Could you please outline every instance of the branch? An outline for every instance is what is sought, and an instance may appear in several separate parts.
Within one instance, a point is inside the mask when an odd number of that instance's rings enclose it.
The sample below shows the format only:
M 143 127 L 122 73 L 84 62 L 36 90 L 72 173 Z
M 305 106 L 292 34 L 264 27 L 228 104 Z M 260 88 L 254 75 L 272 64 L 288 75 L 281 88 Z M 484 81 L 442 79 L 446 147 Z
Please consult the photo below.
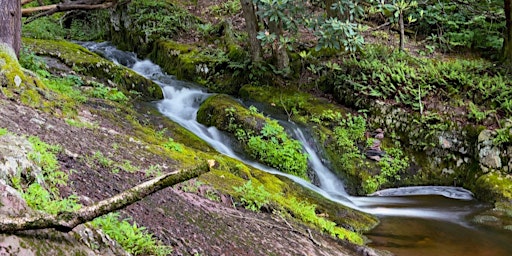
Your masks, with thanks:
M 26 17 L 31 15 L 36 12 L 43 11 L 53 11 L 53 13 L 57 12 L 61 12 L 73 10 L 84 10 L 105 9 L 111 7 L 116 3 L 110 1 L 105 3 L 97 4 L 57 4 L 49 5 L 34 7 L 26 8 L 22 9 L 22 16 Z
M 96 203 L 90 206 L 84 207 L 79 210 L 72 212 L 62 212 L 57 215 L 41 214 L 35 216 L 12 218 L 3 216 L 0 220 L 0 232 L 4 233 L 8 233 L 25 230 L 30 230 L 52 228 L 65 232 L 69 232 L 75 227 L 79 225 L 111 212 L 121 209 L 138 201 L 158 191 L 181 182 L 197 177 L 202 174 L 208 172 L 209 168 L 204 165 L 192 170 L 177 171 L 165 174 L 161 176 L 145 182 L 109 198 Z
M 51 5 L 22 9 L 22 16 L 29 17 L 23 24 L 27 24 L 41 17 L 48 16 L 52 15 L 58 12 L 62 12 L 74 10 L 85 10 L 106 9 L 112 7 L 116 4 L 117 1 L 111 1 L 107 0 L 107 2 L 99 4 L 65 4 Z M 39 11 L 43 11 L 43 12 L 33 15 L 34 13 Z
M 22 6 L 29 3 L 33 2 L 35 0 L 22 0 L 21 2 L 21 6 Z

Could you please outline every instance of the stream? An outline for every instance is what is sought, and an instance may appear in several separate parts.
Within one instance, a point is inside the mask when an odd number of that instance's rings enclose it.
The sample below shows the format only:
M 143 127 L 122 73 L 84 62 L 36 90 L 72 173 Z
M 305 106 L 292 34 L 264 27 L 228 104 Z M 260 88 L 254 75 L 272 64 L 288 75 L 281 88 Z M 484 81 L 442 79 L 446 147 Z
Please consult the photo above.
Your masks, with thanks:
M 160 67 L 148 60 L 138 60 L 135 54 L 118 50 L 109 43 L 83 43 L 84 46 L 119 64 L 130 68 L 160 85 L 165 99 L 155 102 L 155 106 L 161 113 L 197 135 L 221 153 L 239 160 L 264 171 L 289 178 L 301 185 L 316 192 L 333 201 L 378 216 L 381 222 L 377 227 L 365 235 L 370 239 L 369 246 L 390 251 L 396 255 L 419 255 L 424 256 L 433 255 L 480 255 L 512 255 L 512 240 L 508 233 L 472 224 L 469 219 L 474 215 L 490 207 L 490 205 L 476 201 L 470 192 L 462 188 L 434 186 L 411 187 L 382 190 L 369 197 L 352 197 L 345 192 L 343 183 L 323 162 L 316 150 L 315 143 L 305 130 L 292 123 L 286 123 L 287 130 L 303 144 L 305 152 L 309 155 L 309 164 L 318 177 L 320 187 L 316 186 L 295 176 L 283 173 L 248 159 L 234 151 L 229 137 L 214 127 L 206 127 L 196 121 L 196 113 L 201 102 L 213 94 L 207 93 L 205 89 L 192 83 L 181 81 L 163 72 Z

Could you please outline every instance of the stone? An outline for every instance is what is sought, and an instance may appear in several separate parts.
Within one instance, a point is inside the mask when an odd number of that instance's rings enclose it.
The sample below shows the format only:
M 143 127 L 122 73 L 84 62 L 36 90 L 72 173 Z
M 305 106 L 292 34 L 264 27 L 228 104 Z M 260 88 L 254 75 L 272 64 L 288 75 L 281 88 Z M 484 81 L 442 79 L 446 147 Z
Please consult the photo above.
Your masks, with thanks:
M 439 136 L 439 142 L 440 146 L 444 149 L 448 149 L 452 147 L 452 142 L 446 138 L 442 136 Z
M 502 164 L 500 156 L 500 150 L 496 147 L 486 146 L 482 148 L 481 148 L 479 152 L 479 158 L 480 164 L 486 167 L 493 169 L 498 169 L 502 167 Z
M 492 143 L 492 138 L 494 137 L 495 133 L 494 131 L 488 130 L 482 130 L 478 136 L 478 140 L 479 144 L 487 145 L 491 145 Z
M 34 178 L 40 177 L 41 169 L 28 158 L 28 154 L 32 151 L 32 147 L 30 143 L 26 138 L 11 134 L 0 136 L 0 179 L 7 181 L 11 180 L 11 178 L 20 176 L 22 172 L 26 173 L 26 176 Z

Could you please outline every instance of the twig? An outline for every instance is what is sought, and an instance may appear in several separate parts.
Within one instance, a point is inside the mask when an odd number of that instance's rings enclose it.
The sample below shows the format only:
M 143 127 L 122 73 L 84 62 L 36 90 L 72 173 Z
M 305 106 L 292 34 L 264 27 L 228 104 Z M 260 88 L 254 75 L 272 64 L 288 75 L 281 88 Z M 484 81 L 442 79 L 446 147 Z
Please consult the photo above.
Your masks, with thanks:
M 386 26 L 390 25 L 390 22 L 385 22 L 387 23 L 384 23 L 378 26 L 367 30 L 369 32 L 373 31 L 378 30 Z
M 322 246 L 321 244 L 314 239 L 310 230 L 311 229 L 307 229 L 309 236 L 310 240 L 316 245 L 318 246 Z

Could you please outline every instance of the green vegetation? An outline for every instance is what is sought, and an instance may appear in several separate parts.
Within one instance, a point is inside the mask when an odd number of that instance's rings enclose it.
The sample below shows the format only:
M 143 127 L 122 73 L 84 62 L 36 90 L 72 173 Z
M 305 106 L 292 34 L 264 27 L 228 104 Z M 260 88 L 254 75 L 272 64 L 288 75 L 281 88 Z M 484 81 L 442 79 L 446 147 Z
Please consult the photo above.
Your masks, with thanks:
M 299 141 L 291 139 L 289 137 L 284 130 L 285 129 L 276 122 L 278 121 L 270 121 L 272 122 L 267 122 L 258 135 L 249 135 L 245 138 L 241 137 L 238 139 L 247 140 L 247 144 L 248 150 L 254 159 L 258 159 L 262 162 L 281 171 L 288 173 L 307 179 L 307 155 L 302 152 L 302 146 Z M 243 133 L 241 129 L 237 134 Z
M 235 123 L 234 108 L 224 109 L 229 120 L 228 129 L 233 130 L 238 140 L 246 145 L 246 151 L 255 159 L 257 159 L 263 163 L 282 171 L 288 173 L 307 179 L 307 155 L 302 152 L 302 146 L 299 141 L 289 138 L 284 129 L 276 120 L 267 120 L 259 132 L 249 130 L 247 131 Z
M 163 145 L 163 147 L 170 150 L 179 152 L 183 152 L 183 146 L 179 143 L 175 142 L 173 138 L 168 138 L 167 143 L 166 141 Z
M 316 210 L 316 205 L 303 201 L 299 201 L 294 197 L 284 199 L 280 194 L 272 194 L 266 191 L 263 185 L 256 187 L 252 184 L 252 180 L 248 180 L 243 186 L 234 187 L 235 192 L 239 194 L 243 206 L 247 209 L 253 211 L 259 211 L 264 206 L 269 206 L 272 202 L 276 202 L 283 208 L 278 210 L 277 214 L 288 215 L 288 214 L 304 222 L 312 225 L 332 236 L 342 239 L 346 239 L 357 244 L 362 244 L 363 241 L 360 235 L 354 232 L 349 231 L 339 226 L 334 222 L 322 217 L 318 216 Z
M 161 244 L 161 242 L 157 241 L 152 235 L 147 232 L 145 227 L 139 226 L 135 223 L 131 224 L 129 219 L 120 220 L 120 215 L 117 213 L 111 213 L 96 219 L 92 223 L 95 228 L 100 228 L 110 237 L 115 240 L 128 252 L 134 255 L 168 255 L 172 252 L 172 248 Z
M 0 136 L 6 135 L 8 132 L 9 131 L 5 128 L 0 128 Z
M 511 92 L 510 79 L 498 70 L 493 63 L 482 59 L 466 60 L 456 59 L 441 61 L 415 57 L 402 53 L 392 52 L 388 49 L 381 46 L 368 46 L 362 53 L 360 59 L 351 58 L 345 59 L 341 71 L 337 72 L 332 86 L 336 90 L 345 90 L 354 94 L 354 99 L 361 97 L 373 98 L 385 100 L 391 100 L 416 110 L 421 113 L 423 109 L 422 101 L 428 98 L 435 98 L 457 105 L 457 100 L 470 100 L 476 106 L 489 106 L 493 109 L 512 114 L 512 104 L 508 96 Z
M 254 187 L 251 180 L 249 180 L 242 186 L 234 187 L 235 192 L 240 193 L 241 197 L 240 199 L 245 208 L 249 210 L 257 212 L 264 206 L 270 202 L 270 198 L 271 194 L 265 190 L 265 188 L 261 185 L 257 187 Z
M 380 170 L 379 174 L 372 176 L 368 179 L 363 182 L 362 186 L 366 194 L 370 194 L 380 189 L 382 186 L 387 184 L 392 185 L 394 181 L 399 181 L 401 178 L 401 176 L 409 165 L 409 160 L 399 148 L 392 148 L 388 149 L 385 149 L 386 155 L 378 163 Z

